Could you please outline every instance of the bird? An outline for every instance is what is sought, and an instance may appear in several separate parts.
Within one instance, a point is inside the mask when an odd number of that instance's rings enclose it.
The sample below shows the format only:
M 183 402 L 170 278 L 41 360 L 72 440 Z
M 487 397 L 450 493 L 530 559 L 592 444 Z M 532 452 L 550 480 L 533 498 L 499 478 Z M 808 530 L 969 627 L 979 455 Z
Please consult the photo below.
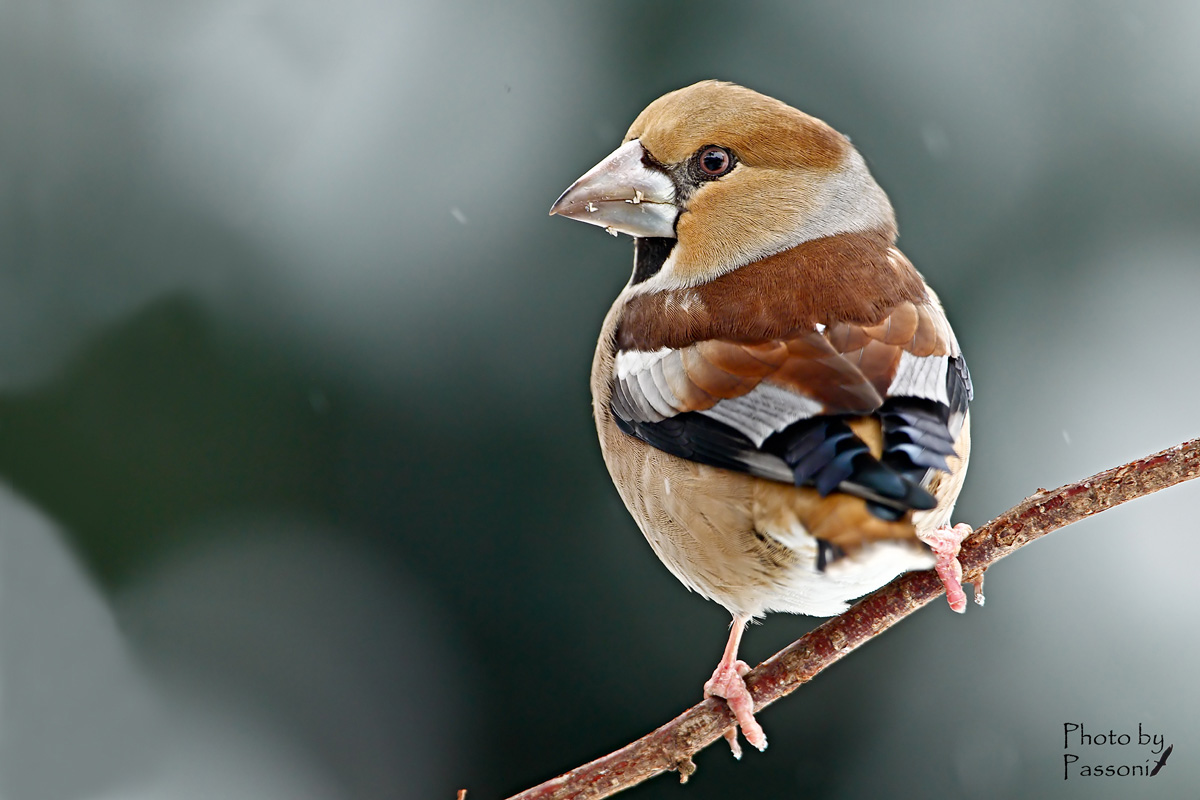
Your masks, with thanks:
M 896 245 L 898 232 L 892 204 L 849 139 L 824 122 L 776 99 L 733 83 L 707 80 L 664 94 L 638 114 L 620 146 L 567 188 L 549 212 L 634 237 L 632 275 L 603 320 L 591 372 L 593 411 L 604 461 L 624 504 L 658 557 L 684 586 L 725 607 L 732 615 L 729 639 L 703 695 L 725 698 L 737 722 L 726 734 L 735 756 L 742 756 L 736 730 L 761 751 L 768 745 L 744 679 L 750 667 L 737 656 L 745 626 L 772 611 L 829 617 L 903 572 L 935 567 L 954 611 L 966 609 L 958 551 L 971 526 L 948 525 L 966 474 L 970 450 L 971 375 L 939 298 Z
M 1173 744 L 1168 746 L 1159 759 L 1158 759 L 1150 773 L 1151 777 L 1156 776 L 1165 765 L 1166 762 L 1173 750 Z

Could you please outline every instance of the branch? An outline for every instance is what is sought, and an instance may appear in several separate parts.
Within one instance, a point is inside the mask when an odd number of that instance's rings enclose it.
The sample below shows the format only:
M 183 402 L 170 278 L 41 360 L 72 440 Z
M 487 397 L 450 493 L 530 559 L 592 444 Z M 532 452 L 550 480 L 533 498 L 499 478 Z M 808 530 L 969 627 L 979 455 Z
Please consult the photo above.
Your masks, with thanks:
M 964 582 L 975 582 L 995 562 L 1050 532 L 1120 504 L 1200 475 L 1200 439 L 1196 439 L 1050 492 L 1041 490 L 982 527 L 964 542 L 959 557 L 964 573 Z M 832 618 L 746 674 L 746 680 L 758 711 L 798 688 L 838 660 L 945 592 L 934 571 L 908 572 L 862 600 L 838 617 Z M 510 798 L 514 800 L 589 800 L 607 797 L 666 771 L 678 770 L 684 783 L 695 768 L 691 756 L 721 737 L 734 723 L 725 701 L 709 698 L 642 738 L 614 752 Z

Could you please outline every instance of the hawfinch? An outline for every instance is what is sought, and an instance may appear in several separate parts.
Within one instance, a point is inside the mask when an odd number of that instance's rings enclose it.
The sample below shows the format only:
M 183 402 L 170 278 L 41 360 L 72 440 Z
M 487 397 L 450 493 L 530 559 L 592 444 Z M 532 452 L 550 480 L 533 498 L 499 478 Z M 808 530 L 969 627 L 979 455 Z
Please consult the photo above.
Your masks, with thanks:
M 971 377 L 936 293 L 895 246 L 897 231 L 892 205 L 849 140 L 823 122 L 776 100 L 731 83 L 706 81 L 661 96 L 636 117 L 621 146 L 568 188 L 549 212 L 635 237 L 633 274 L 604 320 L 590 377 L 602 455 L 625 504 L 661 561 L 690 589 L 725 606 L 733 614 L 732 635 L 704 694 L 726 698 L 747 741 L 762 750 L 767 744 L 742 677 L 749 669 L 736 655 L 746 621 L 776 611 L 829 617 L 904 571 L 936 567 L 955 611 L 966 607 L 957 552 L 969 526 L 947 527 L 968 463 Z M 737 755 L 736 728 L 728 736 Z

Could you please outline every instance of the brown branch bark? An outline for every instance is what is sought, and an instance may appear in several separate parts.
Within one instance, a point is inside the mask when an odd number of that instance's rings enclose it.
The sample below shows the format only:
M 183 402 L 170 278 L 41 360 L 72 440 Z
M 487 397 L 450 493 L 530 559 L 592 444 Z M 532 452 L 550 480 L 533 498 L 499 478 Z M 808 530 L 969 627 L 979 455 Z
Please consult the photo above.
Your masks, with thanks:
M 1117 505 L 1200 475 L 1200 439 L 1196 439 L 1052 491 L 1041 490 L 982 527 L 964 542 L 959 558 L 964 570 L 964 582 L 977 580 L 990 565 L 1043 535 Z M 829 620 L 763 663 L 745 677 L 758 711 L 793 691 L 830 665 L 942 594 L 944 590 L 933 570 L 906 574 L 858 602 L 843 614 Z M 589 800 L 607 797 L 666 771 L 679 771 L 684 782 L 695 769 L 691 756 L 718 739 L 734 722 L 725 702 L 711 699 L 692 707 L 663 726 L 627 746 L 510 798 L 514 800 Z

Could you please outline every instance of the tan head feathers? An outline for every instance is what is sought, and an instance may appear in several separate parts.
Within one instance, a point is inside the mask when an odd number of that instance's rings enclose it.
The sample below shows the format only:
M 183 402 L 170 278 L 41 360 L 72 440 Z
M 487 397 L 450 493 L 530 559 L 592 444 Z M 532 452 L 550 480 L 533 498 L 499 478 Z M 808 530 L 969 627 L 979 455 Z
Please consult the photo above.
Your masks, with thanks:
M 788 168 L 833 169 L 841 163 L 850 147 L 847 139 L 825 123 L 782 102 L 733 83 L 707 80 L 669 93 L 652 102 L 631 125 L 624 141 L 639 139 L 652 157 L 665 164 L 677 163 L 686 159 L 702 146 L 712 144 L 731 148 L 747 166 Z

